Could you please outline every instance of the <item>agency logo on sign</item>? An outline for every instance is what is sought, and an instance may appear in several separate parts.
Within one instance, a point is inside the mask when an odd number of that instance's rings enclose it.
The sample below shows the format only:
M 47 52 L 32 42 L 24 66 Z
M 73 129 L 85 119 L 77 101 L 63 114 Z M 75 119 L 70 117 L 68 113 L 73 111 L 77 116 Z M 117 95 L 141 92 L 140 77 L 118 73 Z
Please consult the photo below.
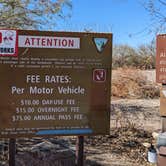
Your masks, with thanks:
M 13 30 L 0 30 L 0 56 L 17 56 L 18 47 L 18 43 L 17 45 L 18 42 L 17 39 L 18 41 L 17 37 L 18 39 L 17 35 L 17 31 Z
M 106 38 L 94 38 L 94 42 L 98 51 L 101 52 L 103 51 L 108 41 L 108 39 Z

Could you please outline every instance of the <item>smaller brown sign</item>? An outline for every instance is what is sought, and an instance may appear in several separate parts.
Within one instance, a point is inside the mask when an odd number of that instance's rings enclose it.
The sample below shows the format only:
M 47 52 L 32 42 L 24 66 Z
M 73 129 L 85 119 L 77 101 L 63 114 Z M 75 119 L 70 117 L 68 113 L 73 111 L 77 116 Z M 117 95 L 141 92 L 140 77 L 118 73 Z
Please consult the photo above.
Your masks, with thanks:
M 162 88 L 160 92 L 160 115 L 162 116 L 166 116 L 166 86 L 162 86 Z
M 158 35 L 157 38 L 157 49 L 156 64 L 156 82 L 166 84 L 166 34 L 162 34 L 164 35 Z

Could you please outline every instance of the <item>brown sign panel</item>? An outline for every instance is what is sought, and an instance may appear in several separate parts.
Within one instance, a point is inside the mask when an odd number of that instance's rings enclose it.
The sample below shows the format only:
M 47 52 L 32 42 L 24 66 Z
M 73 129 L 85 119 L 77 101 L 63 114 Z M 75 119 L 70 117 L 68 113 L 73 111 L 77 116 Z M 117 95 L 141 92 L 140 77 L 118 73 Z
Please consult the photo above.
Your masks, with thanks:
M 166 34 L 162 34 L 164 35 L 158 35 L 157 38 L 157 49 L 156 64 L 156 82 L 166 84 Z
M 57 32 L 27 31 L 20 30 L 16 31 L 4 30 L 0 30 L 0 116 L 0 137 L 25 137 L 38 136 L 61 135 L 69 135 L 108 134 L 110 126 L 110 97 L 111 75 L 112 36 L 112 34 L 96 33 L 79 33 Z

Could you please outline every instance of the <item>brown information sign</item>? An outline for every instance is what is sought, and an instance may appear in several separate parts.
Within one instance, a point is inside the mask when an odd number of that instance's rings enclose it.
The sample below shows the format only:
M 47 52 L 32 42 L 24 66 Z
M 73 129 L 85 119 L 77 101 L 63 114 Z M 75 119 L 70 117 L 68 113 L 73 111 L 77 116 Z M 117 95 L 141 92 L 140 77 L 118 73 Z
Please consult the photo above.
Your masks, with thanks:
M 108 134 L 110 126 L 110 102 L 111 70 L 112 40 L 112 34 L 85 33 L 52 32 L 13 30 L 0 30 L 0 116 L 0 137 L 10 137 L 14 138 L 19 137 L 45 136 L 54 135 L 71 135 Z
M 166 33 L 164 36 L 164 34 L 162 35 L 158 35 L 157 38 L 157 49 L 156 64 L 156 82 L 166 84 Z

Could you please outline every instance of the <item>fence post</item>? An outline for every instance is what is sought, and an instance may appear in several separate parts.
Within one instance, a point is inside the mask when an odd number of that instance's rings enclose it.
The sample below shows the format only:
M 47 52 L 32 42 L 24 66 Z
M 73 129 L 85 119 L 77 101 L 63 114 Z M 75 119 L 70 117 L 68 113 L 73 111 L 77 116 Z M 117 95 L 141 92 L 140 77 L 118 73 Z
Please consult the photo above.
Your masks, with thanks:
M 84 164 L 84 136 L 79 136 L 77 137 L 76 150 L 76 165 L 79 166 L 83 166 Z
M 9 141 L 9 166 L 15 166 L 15 160 L 16 146 L 16 140 L 14 138 L 10 138 Z

